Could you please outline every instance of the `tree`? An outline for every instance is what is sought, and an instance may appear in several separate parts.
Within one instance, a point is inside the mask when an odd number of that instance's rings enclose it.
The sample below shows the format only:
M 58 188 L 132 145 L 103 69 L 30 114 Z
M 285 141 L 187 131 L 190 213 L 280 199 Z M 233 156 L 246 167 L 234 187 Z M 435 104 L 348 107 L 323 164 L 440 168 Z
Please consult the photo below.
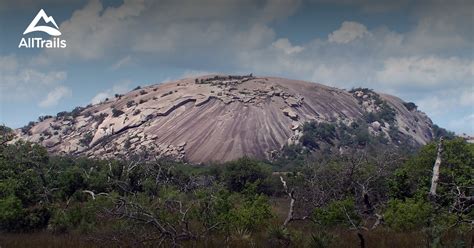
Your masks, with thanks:
M 247 185 L 247 184 L 256 183 L 260 186 L 263 181 L 270 175 L 270 170 L 269 166 L 256 160 L 251 159 L 247 157 L 242 158 L 225 164 L 224 175 L 224 181 L 226 182 L 228 189 L 232 191 L 239 192 L 243 191 Z
M 117 117 L 125 113 L 121 110 L 119 110 L 115 108 L 113 108 L 112 111 L 112 115 L 113 117 Z

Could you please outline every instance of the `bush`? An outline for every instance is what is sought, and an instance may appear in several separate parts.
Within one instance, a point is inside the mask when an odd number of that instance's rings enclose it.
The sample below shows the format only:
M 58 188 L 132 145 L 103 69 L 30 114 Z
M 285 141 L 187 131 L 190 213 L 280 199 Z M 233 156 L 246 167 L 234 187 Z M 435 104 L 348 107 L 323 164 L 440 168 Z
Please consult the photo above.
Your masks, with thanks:
M 72 117 L 76 118 L 77 117 L 78 117 L 83 110 L 85 108 L 81 107 L 77 107 L 73 109 L 71 113 Z
M 355 210 L 355 204 L 353 198 L 349 198 L 342 200 L 335 200 L 329 203 L 326 207 L 322 208 L 316 208 L 313 213 L 313 217 L 320 225 L 325 226 L 339 226 L 341 225 L 346 226 L 350 226 L 351 222 L 349 221 L 348 216 L 350 217 L 351 221 L 357 225 L 361 220 Z
M 391 124 L 392 124 L 395 122 L 396 118 L 396 114 L 395 110 L 391 107 L 385 102 L 383 102 L 380 110 L 377 114 L 377 118 L 381 120 L 383 120 Z
M 22 218 L 24 214 L 21 202 L 17 197 L 11 195 L 0 199 L 0 229 L 5 230 L 14 230 L 20 228 L 20 223 Z
M 336 129 L 335 125 L 328 123 L 307 122 L 303 126 L 303 135 L 301 139 L 302 144 L 307 147 L 311 149 L 315 149 L 319 148 L 317 141 L 324 141 L 330 144 L 334 144 L 332 140 L 336 138 Z
M 38 121 L 41 122 L 48 119 L 52 118 L 52 116 L 50 115 L 46 115 L 44 116 L 40 116 L 38 117 Z
M 121 110 L 120 110 L 113 108 L 112 111 L 112 115 L 113 117 L 117 117 L 125 113 Z
M 404 105 L 406 109 L 410 111 L 415 110 L 417 109 L 417 105 L 415 103 L 411 102 L 404 102 L 403 105 Z
M 57 118 L 66 117 L 70 115 L 70 113 L 66 111 L 61 111 L 63 112 L 58 112 L 56 116 Z
M 433 138 L 436 139 L 440 139 L 438 138 L 443 137 L 446 139 L 453 139 L 455 138 L 455 134 L 452 132 L 440 127 L 435 124 L 434 124 L 432 128 L 434 136 Z
M 97 122 L 98 124 L 96 125 L 100 125 L 105 119 L 108 115 L 107 113 L 102 113 L 98 115 L 95 115 L 93 116 L 93 120 Z
M 311 237 L 309 247 L 317 248 L 321 248 L 332 247 L 330 246 L 337 242 L 338 238 L 328 232 L 322 231 L 321 231 L 311 235 Z
M 21 128 L 22 133 L 27 134 L 31 134 L 31 129 L 36 123 L 32 121 L 30 121 L 27 125 Z
M 134 106 L 135 102 L 132 100 L 131 100 L 127 102 L 126 106 L 129 108 L 133 106 Z
M 90 142 L 92 141 L 94 136 L 92 132 L 89 132 L 85 134 L 82 139 L 78 140 L 80 141 L 78 142 L 84 146 L 89 146 Z
M 233 227 L 238 230 L 242 230 L 255 231 L 257 228 L 267 224 L 268 220 L 273 216 L 268 200 L 265 196 L 261 195 L 257 195 L 249 198 L 245 200 L 241 207 L 236 208 L 230 211 L 230 222 Z
M 270 167 L 262 162 L 245 157 L 225 164 L 224 173 L 224 180 L 227 186 L 230 191 L 241 192 L 248 184 L 257 183 L 260 189 L 263 181 L 270 176 Z
M 402 231 L 408 231 L 415 230 L 422 227 L 427 225 L 430 217 L 433 212 L 433 209 L 430 203 L 423 200 L 407 199 L 404 201 L 395 199 L 388 202 L 388 207 L 384 213 L 384 217 L 386 222 L 391 228 Z

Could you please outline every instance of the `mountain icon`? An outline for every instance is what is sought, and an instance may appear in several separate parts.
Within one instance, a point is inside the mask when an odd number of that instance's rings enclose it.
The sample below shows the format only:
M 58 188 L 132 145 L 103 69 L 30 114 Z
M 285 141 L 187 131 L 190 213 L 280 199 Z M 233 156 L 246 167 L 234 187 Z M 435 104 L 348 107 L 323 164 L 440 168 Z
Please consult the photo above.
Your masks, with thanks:
M 48 16 L 43 9 L 41 9 L 30 24 L 29 25 L 24 32 L 23 35 L 33 32 L 38 31 L 44 32 L 52 36 L 57 36 L 61 35 L 61 33 L 53 17 L 52 16 Z M 51 22 L 56 28 L 48 26 L 37 26 L 37 25 L 40 20 L 42 18 L 45 23 L 49 23 Z

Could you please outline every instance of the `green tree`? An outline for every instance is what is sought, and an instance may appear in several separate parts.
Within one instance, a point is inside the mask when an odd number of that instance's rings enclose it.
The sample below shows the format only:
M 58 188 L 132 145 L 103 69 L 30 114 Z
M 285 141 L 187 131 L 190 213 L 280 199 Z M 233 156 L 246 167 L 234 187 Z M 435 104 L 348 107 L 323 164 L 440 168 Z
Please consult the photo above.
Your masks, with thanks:
M 232 191 L 241 192 L 245 188 L 247 184 L 257 182 L 259 186 L 266 178 L 270 176 L 270 166 L 259 161 L 245 157 L 240 159 L 226 163 L 224 171 L 224 181 L 226 182 L 228 189 Z

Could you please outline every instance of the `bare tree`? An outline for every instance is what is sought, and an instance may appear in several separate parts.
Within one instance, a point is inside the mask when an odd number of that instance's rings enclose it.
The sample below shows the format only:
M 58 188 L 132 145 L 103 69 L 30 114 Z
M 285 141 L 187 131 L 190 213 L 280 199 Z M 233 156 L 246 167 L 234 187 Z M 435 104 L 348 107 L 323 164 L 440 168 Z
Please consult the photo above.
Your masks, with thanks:
M 437 196 L 436 189 L 437 191 L 438 182 L 439 180 L 440 166 L 442 162 L 443 144 L 443 137 L 441 137 L 439 142 L 438 145 L 436 161 L 435 162 L 433 168 L 431 183 L 429 194 L 430 197 L 433 198 Z

